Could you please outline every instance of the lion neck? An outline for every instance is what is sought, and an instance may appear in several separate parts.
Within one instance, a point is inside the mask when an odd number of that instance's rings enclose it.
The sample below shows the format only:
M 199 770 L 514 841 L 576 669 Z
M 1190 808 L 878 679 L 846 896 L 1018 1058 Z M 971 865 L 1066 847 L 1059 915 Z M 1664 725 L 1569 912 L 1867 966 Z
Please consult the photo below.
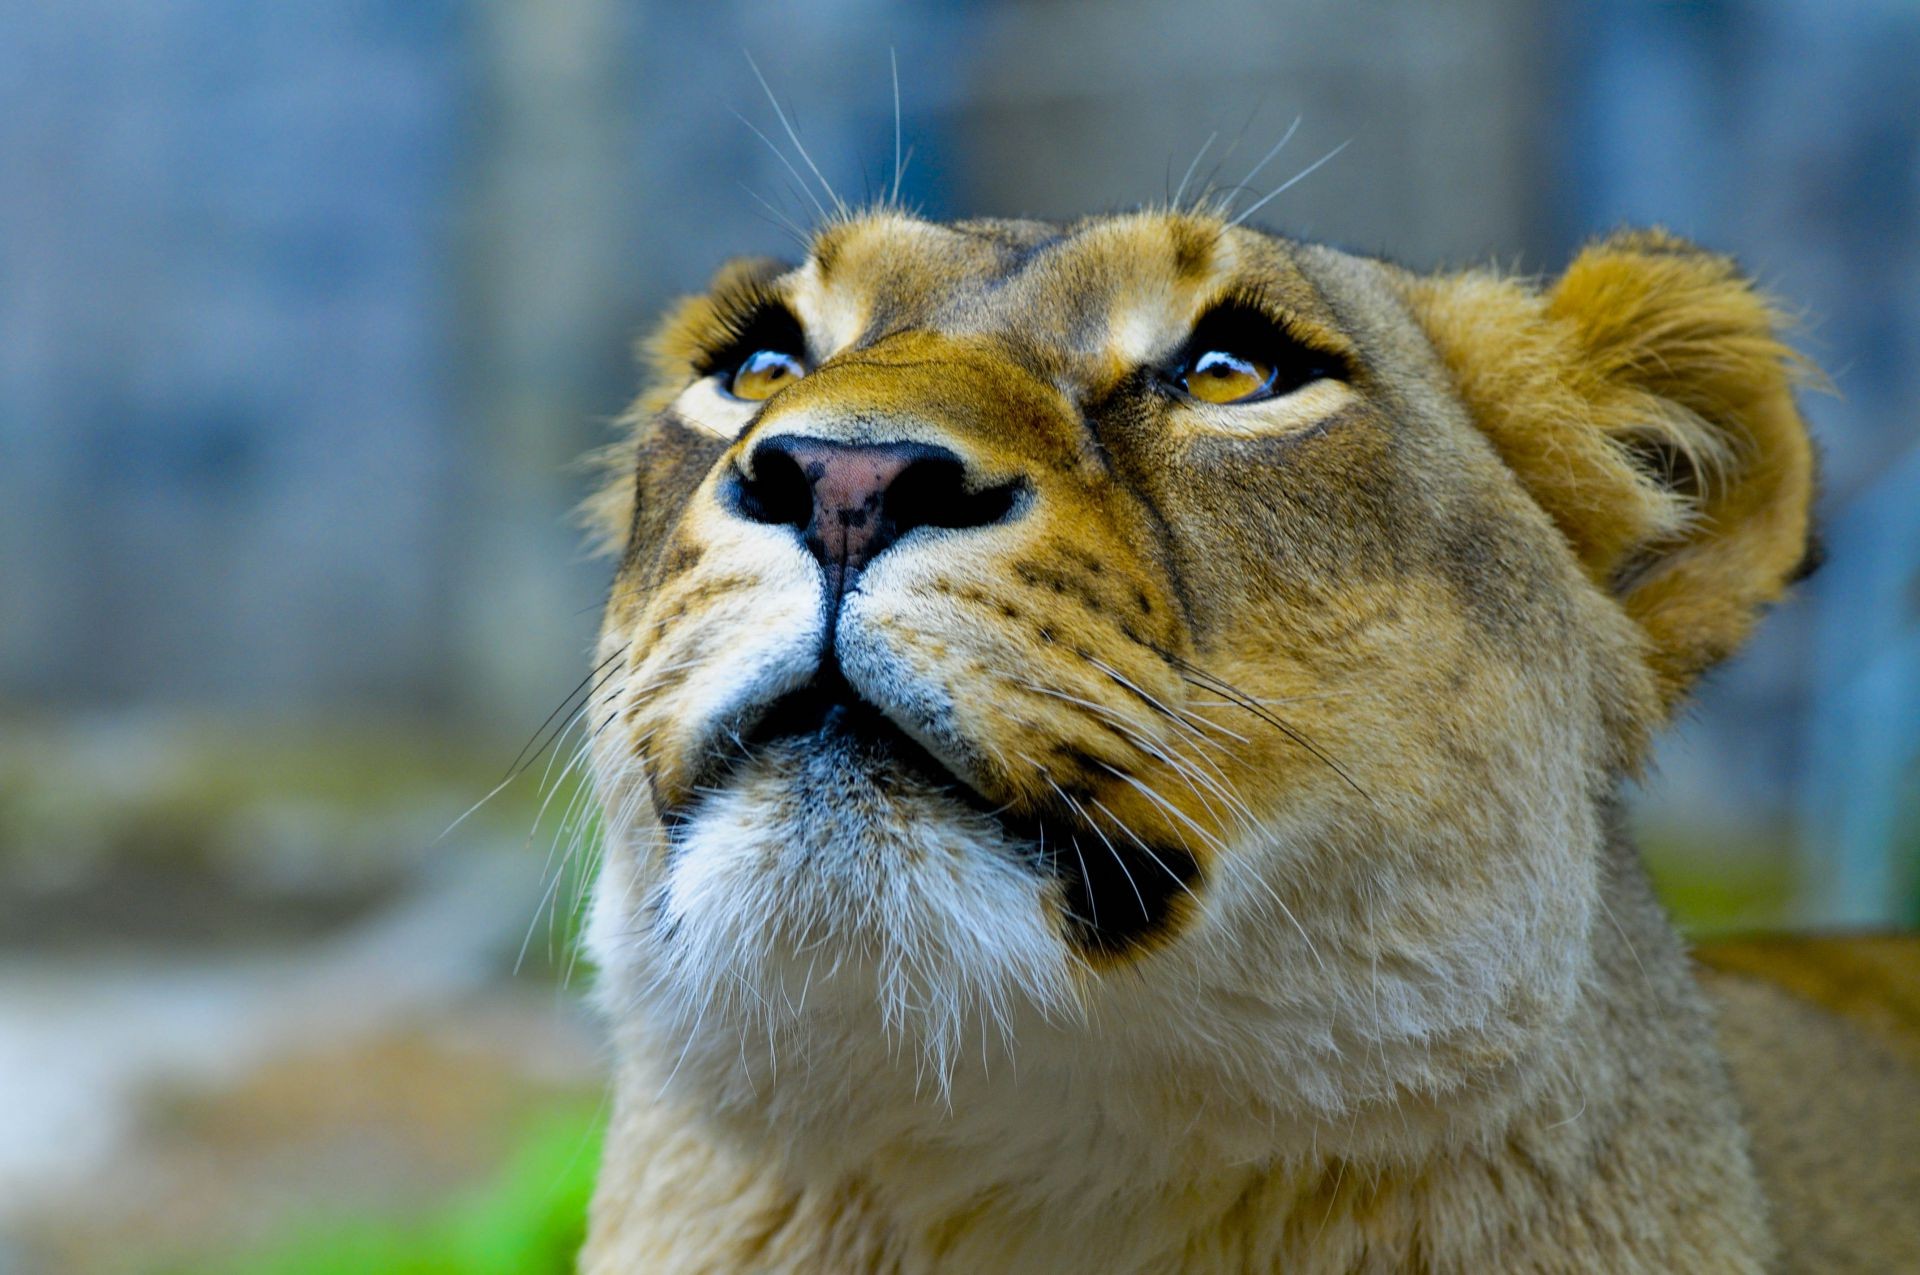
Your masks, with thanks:
M 687 1260 L 731 1244 L 737 1269 L 1131 1271 L 1190 1270 L 1526 1269 L 1580 1251 L 1600 1270 L 1761 1269 L 1769 1241 L 1738 1121 L 1681 948 L 1649 890 L 1634 852 L 1620 842 L 1608 854 L 1590 975 L 1571 1017 L 1490 1083 L 1458 1092 L 1359 1105 L 1335 1117 L 1300 1118 L 1236 1093 L 1229 1077 L 1107 1068 L 1098 1073 L 1027 1053 L 958 1069 L 944 1097 L 868 1075 L 842 1074 L 836 1097 L 808 1091 L 784 1105 L 776 1078 L 682 1102 L 662 1072 L 687 1062 L 630 1041 L 617 1082 L 617 1108 L 583 1270 L 667 1270 L 693 1232 L 662 1218 L 700 1214 L 714 1225 Z

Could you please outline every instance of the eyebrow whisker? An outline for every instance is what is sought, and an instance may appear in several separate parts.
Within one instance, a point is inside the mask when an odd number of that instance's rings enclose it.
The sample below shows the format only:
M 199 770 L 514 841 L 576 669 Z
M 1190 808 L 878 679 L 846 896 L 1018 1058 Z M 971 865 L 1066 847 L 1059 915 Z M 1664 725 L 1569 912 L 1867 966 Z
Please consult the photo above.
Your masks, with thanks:
M 1301 181 L 1335 157 L 1350 145 L 1350 139 L 1341 143 L 1250 206 L 1227 224 L 1229 229 L 1240 225 L 1271 201 Z
M 801 158 L 826 192 L 840 215 L 847 215 L 847 207 L 834 190 L 805 147 L 786 112 L 779 102 L 750 52 L 743 51 L 749 64 L 774 110 L 778 119 Z
M 889 47 L 889 55 L 892 83 L 894 114 L 894 155 L 893 180 L 888 199 L 888 205 L 897 206 L 904 168 L 902 148 L 902 121 L 901 100 L 896 49 Z
M 807 236 L 805 230 L 764 197 L 743 182 L 738 183 L 743 191 L 775 219 L 777 225 L 795 237 L 803 251 L 807 244 Z
M 804 178 L 783 151 L 773 142 L 771 138 L 740 111 L 733 110 L 733 114 L 773 152 L 799 185 L 801 193 L 813 204 L 823 221 L 828 219 L 829 215 L 825 207 L 807 184 Z
M 1242 178 L 1237 189 L 1247 189 L 1269 163 L 1280 153 L 1297 132 L 1302 122 L 1303 117 L 1296 115 L 1281 137 Z
M 1175 190 L 1170 201 L 1172 208 L 1179 209 L 1183 196 L 1200 162 L 1211 148 L 1218 136 L 1217 131 L 1211 132 L 1199 150 L 1190 162 L 1178 186 Z

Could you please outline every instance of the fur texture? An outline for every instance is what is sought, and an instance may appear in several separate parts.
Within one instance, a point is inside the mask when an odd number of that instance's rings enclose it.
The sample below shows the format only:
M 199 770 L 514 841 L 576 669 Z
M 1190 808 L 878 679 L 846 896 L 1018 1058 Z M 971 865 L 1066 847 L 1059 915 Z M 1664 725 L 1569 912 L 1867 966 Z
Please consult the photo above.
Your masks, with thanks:
M 1697 673 L 1735 647 L 1805 553 L 1810 459 L 1774 314 L 1725 260 L 1656 234 L 1603 241 L 1547 286 L 1483 273 L 1433 278 L 1186 212 L 940 226 L 884 210 L 830 225 L 800 265 L 740 262 L 677 311 L 650 348 L 654 375 L 591 514 L 621 563 L 604 624 L 592 760 L 609 838 L 589 935 L 619 1052 L 615 1116 L 583 1268 L 589 1271 L 1733 1271 L 1765 1269 L 1779 1252 L 1704 998 L 1614 819 L 1615 792 Z M 906 530 L 856 572 L 808 550 L 805 477 L 775 501 L 780 439 L 952 457 L 944 491 L 886 507 Z M 1222 314 L 1305 372 L 1269 399 L 1221 406 L 1179 392 L 1178 362 Z M 772 325 L 797 334 L 808 373 L 762 403 L 729 398 L 726 368 Z M 791 729 L 828 685 L 840 706 Z

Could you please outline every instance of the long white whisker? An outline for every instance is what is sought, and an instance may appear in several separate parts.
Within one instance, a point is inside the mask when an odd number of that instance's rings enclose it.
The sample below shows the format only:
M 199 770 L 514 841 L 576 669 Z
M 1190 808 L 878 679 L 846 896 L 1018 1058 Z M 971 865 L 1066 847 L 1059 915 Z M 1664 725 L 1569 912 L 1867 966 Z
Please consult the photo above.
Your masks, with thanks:
M 524 963 L 533 936 L 539 925 L 541 910 L 549 908 L 556 896 L 559 885 L 565 874 L 566 863 L 571 854 L 561 855 L 559 866 L 555 866 L 554 860 L 559 853 L 559 842 L 566 833 L 572 814 L 588 790 L 585 784 L 575 788 L 563 813 L 542 868 L 542 876 L 548 880 L 531 918 L 513 966 L 516 975 Z M 567 778 L 588 755 L 591 740 L 583 741 L 556 781 L 548 789 L 527 838 L 530 844 L 552 801 Z
M 764 91 L 779 120 L 803 161 L 818 180 L 840 214 L 845 215 L 847 208 L 811 157 L 754 59 L 749 52 L 746 56 L 750 66 Z
M 1156 791 L 1133 776 L 1096 758 L 1096 763 L 1132 787 L 1158 807 L 1195 832 L 1210 848 L 1220 853 L 1225 853 L 1226 847 L 1216 834 L 1209 831 Z
M 611 680 L 616 671 L 601 672 L 629 649 L 630 644 L 623 644 L 598 664 L 582 683 L 592 682 L 581 701 L 568 716 L 568 721 L 534 752 L 531 759 L 526 758 L 526 747 L 509 768 L 509 773 L 443 829 L 435 838 L 432 844 L 437 845 L 524 773 L 541 752 L 554 748 L 558 741 L 578 719 L 593 696 Z M 575 692 L 567 697 L 535 734 L 535 739 L 542 735 L 554 717 L 581 692 L 577 687 Z
M 1265 103 L 1264 96 L 1249 112 L 1247 118 L 1228 145 L 1214 162 L 1194 200 L 1195 209 L 1205 205 L 1209 197 L 1216 188 L 1216 177 L 1245 140 L 1248 132 Z
M 734 115 L 764 143 L 769 147 L 799 185 L 800 191 L 815 207 L 823 221 L 829 220 L 829 214 L 793 163 L 763 131 L 742 113 L 735 109 Z
M 889 54 L 892 84 L 894 115 L 894 156 L 893 179 L 888 201 L 890 205 L 897 205 L 903 173 L 902 128 L 902 110 L 896 50 L 890 47 Z
M 1150 789 L 1117 770 L 1112 773 L 1130 783 L 1151 801 L 1193 828 L 1220 850 L 1225 851 L 1216 838 L 1212 837 L 1197 825 L 1193 820 Z M 1304 927 L 1290 909 L 1264 880 L 1255 875 L 1254 879 L 1282 912 L 1300 935 L 1318 964 L 1324 968 L 1324 962 Z
M 753 199 L 775 219 L 778 225 L 797 238 L 803 248 L 806 244 L 807 238 L 805 230 L 773 204 L 742 182 L 737 184 L 749 197 Z
M 1114 820 L 1115 824 L 1145 852 L 1161 870 L 1169 876 L 1179 888 L 1198 904 L 1198 897 L 1186 883 L 1160 857 L 1154 849 L 1135 832 L 1131 826 L 1097 798 L 1093 798 L 1093 803 Z
M 1228 223 L 1228 228 L 1238 227 L 1268 203 L 1304 179 L 1346 149 L 1351 141 L 1344 141 L 1327 153 L 1254 203 Z
M 908 170 L 914 157 L 916 147 L 912 144 L 908 144 L 901 162 L 900 172 L 903 178 Z
M 1047 782 L 1059 796 L 1079 814 L 1082 822 L 1099 837 L 1126 878 L 1139 906 L 1142 918 L 1150 917 L 1151 913 L 1137 884 L 1124 860 L 1105 833 L 1078 802 L 1048 776 Z M 1091 882 L 1089 878 L 1089 899 L 1092 899 Z
M 1180 206 L 1185 191 L 1198 165 L 1210 149 L 1218 135 L 1217 130 L 1210 134 L 1191 161 L 1171 199 L 1171 206 L 1177 210 Z
M 1144 725 L 1096 702 L 1023 679 L 1016 683 L 1035 693 L 1061 699 L 1087 708 L 1123 734 L 1137 747 L 1175 772 L 1216 819 L 1218 814 L 1208 797 L 1197 785 L 1202 784 L 1227 805 L 1244 831 L 1252 833 L 1256 830 L 1251 811 L 1235 793 L 1195 767 L 1193 761 L 1171 745 L 1158 742 L 1143 733 Z M 1223 781 L 1227 778 L 1210 759 L 1202 759 Z M 1183 725 L 1175 719 L 1172 724 L 1179 728 Z
M 1170 707 L 1113 667 L 1097 658 L 1090 658 L 1090 663 L 1110 678 L 1143 700 L 1177 725 L 1181 724 L 1183 718 L 1191 716 Z M 1243 744 L 1250 742 L 1247 738 L 1205 719 L 1198 719 L 1205 724 Z M 1196 731 L 1190 731 L 1199 742 L 1208 743 L 1204 736 Z
M 1241 180 L 1240 185 L 1237 189 L 1245 189 L 1281 151 L 1296 133 L 1302 122 L 1302 117 L 1296 116 L 1281 137 L 1245 175 Z

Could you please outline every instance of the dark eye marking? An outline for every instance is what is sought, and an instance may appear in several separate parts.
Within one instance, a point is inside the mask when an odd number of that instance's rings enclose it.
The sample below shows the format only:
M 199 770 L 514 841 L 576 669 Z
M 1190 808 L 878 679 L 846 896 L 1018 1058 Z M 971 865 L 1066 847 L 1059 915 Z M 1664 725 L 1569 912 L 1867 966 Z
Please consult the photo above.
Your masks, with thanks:
M 695 360 L 695 371 L 700 377 L 723 374 L 722 389 L 730 390 L 737 374 L 758 356 L 762 368 L 778 363 L 788 365 L 798 373 L 808 366 L 805 334 L 800 322 L 786 305 L 776 302 L 761 302 L 734 314 L 722 315 L 723 336 Z

